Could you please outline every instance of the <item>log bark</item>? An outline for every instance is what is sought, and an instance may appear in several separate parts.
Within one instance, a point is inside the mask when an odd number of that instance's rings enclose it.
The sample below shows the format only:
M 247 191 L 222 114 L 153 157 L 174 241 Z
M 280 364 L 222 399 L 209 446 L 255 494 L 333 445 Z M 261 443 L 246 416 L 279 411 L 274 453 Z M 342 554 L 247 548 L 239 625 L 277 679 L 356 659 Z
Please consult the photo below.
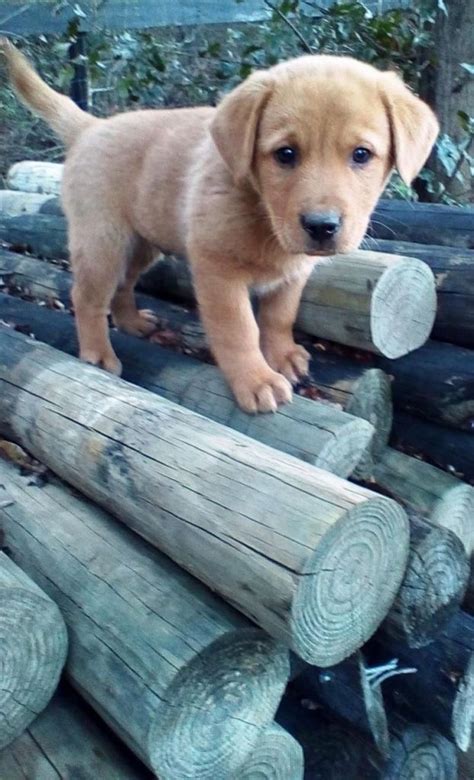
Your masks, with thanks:
M 415 259 L 370 252 L 355 252 L 344 256 L 337 256 L 316 265 L 303 293 L 296 323 L 299 328 L 311 334 L 394 358 L 404 355 L 425 343 L 432 329 L 436 312 L 436 299 L 434 277 L 427 265 Z M 13 246 L 25 248 L 39 256 L 57 258 L 67 258 L 65 219 L 47 215 L 25 215 L 17 217 L 0 217 L 0 237 Z M 159 262 L 154 273 L 154 290 L 162 294 L 166 289 L 166 279 L 174 267 L 179 267 L 183 262 L 175 260 L 161 266 Z M 187 284 L 186 275 L 181 275 L 172 286 L 171 293 L 178 287 L 182 296 L 192 297 L 192 289 L 185 290 Z
M 14 558 L 58 604 L 68 626 L 71 648 L 66 667 L 67 678 L 110 727 L 162 780 L 179 780 L 191 777 L 213 780 L 216 776 L 232 777 L 255 745 L 263 728 L 271 723 L 289 675 L 289 655 L 282 645 L 259 631 L 193 579 L 119 523 L 60 484 L 52 482 L 40 488 L 10 466 L 0 463 L 1 479 L 15 503 L 1 510 L 1 517 Z
M 393 502 L 252 440 L 92 367 L 83 364 L 7 328 L 0 329 L 0 430 L 18 441 L 55 472 L 105 507 L 230 601 L 272 634 L 283 639 L 304 659 L 322 666 L 332 665 L 358 649 L 383 620 L 401 583 L 408 555 L 408 524 L 404 511 Z M 349 584 L 341 573 L 351 571 Z
M 470 574 L 470 560 L 459 538 L 451 531 L 419 517 L 410 517 L 410 554 L 405 575 L 399 591 L 392 607 L 381 629 L 391 636 L 413 648 L 423 647 L 430 643 L 447 625 L 459 609 L 465 595 Z
M 274 780 L 302 780 L 304 773 L 304 762 L 303 751 L 300 745 L 289 733 L 275 722 L 271 726 L 267 727 L 259 738 L 258 743 L 236 775 L 234 780 Z
M 414 651 L 391 639 L 387 642 L 378 635 L 369 646 L 372 659 L 385 661 L 396 656 L 402 665 L 417 668 L 416 674 L 393 676 L 384 685 L 384 696 L 401 715 L 414 716 L 434 726 L 448 739 L 453 740 L 461 751 L 467 751 L 472 743 L 472 731 L 474 723 L 474 617 L 460 612 L 450 623 L 441 636 L 427 648 Z
M 381 200 L 378 205 L 373 215 L 369 228 L 370 235 L 379 239 L 415 242 L 425 244 L 433 244 L 459 248 L 474 249 L 474 209 L 427 203 L 413 203 L 402 200 Z
M 18 737 L 47 705 L 57 687 L 66 657 L 68 641 L 65 624 L 55 603 L 16 565 L 4 553 L 0 551 L 0 642 L 1 652 L 0 675 L 0 751 Z M 9 503 L 9 497 L 1 490 L 1 505 Z
M 474 481 L 474 437 L 471 432 L 452 429 L 413 416 L 398 410 L 394 417 L 391 441 L 392 445 L 407 454 L 424 457 L 430 462 L 440 468 L 456 475 L 469 482 Z
M 451 474 L 422 461 L 390 448 L 387 448 L 373 464 L 373 479 L 389 495 L 412 509 L 429 517 L 431 522 L 453 532 L 461 541 L 468 556 L 474 553 L 474 524 L 472 520 L 474 513 L 474 488 Z
M 155 776 L 121 744 L 93 712 L 69 686 L 62 685 L 49 704 L 22 735 L 0 753 L 0 776 L 6 780 L 57 780 L 78 778 L 100 780 L 151 780 Z
M 348 414 L 327 404 L 313 401 L 295 396 L 293 403 L 280 409 L 273 415 L 248 415 L 237 408 L 230 391 L 218 368 L 161 348 L 155 344 L 114 332 L 112 341 L 122 361 L 124 378 L 159 395 L 287 453 L 343 477 L 350 476 L 370 446 L 374 430 L 366 420 Z M 34 306 L 23 301 L 0 294 L 0 319 L 24 327 L 37 338 L 74 356 L 77 352 L 77 342 L 73 319 L 65 314 Z M 176 320 L 179 316 L 168 303 L 148 301 L 159 316 Z M 183 316 L 185 324 L 189 317 Z
M 411 414 L 453 427 L 470 431 L 474 431 L 474 351 L 457 346 L 431 341 L 414 353 L 394 361 L 378 358 L 378 366 L 393 377 L 392 392 L 395 406 Z
M 63 164 L 37 161 L 21 161 L 13 165 L 9 170 L 7 176 L 7 184 L 10 189 L 24 192 L 54 195 L 59 195 L 63 171 Z
M 14 217 L 29 214 L 35 214 L 54 213 L 60 216 L 63 214 L 57 198 L 47 194 L 20 192 L 12 190 L 0 190 L 0 214 L 5 217 Z
M 468 347 L 474 347 L 474 251 L 467 249 L 393 241 L 371 240 L 369 246 L 375 251 L 397 254 L 414 257 L 428 264 L 435 276 L 437 295 L 437 312 L 432 335 L 434 339 Z

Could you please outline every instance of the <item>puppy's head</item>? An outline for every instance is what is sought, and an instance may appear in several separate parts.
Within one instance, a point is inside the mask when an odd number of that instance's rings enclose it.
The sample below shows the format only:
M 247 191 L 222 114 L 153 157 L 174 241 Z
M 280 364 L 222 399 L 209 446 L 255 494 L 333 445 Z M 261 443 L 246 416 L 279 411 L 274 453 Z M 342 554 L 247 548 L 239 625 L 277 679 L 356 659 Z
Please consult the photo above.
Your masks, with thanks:
M 288 253 L 323 255 L 350 251 L 357 248 L 365 233 L 371 213 L 392 169 L 396 167 L 405 183 L 410 183 L 426 161 L 438 132 L 438 122 L 429 107 L 410 92 L 394 73 L 381 71 L 350 58 L 323 56 L 309 56 L 278 65 L 268 71 L 256 72 L 225 98 L 219 107 L 211 128 L 213 139 L 237 186 L 252 186 L 260 195 L 270 218 L 275 236 Z

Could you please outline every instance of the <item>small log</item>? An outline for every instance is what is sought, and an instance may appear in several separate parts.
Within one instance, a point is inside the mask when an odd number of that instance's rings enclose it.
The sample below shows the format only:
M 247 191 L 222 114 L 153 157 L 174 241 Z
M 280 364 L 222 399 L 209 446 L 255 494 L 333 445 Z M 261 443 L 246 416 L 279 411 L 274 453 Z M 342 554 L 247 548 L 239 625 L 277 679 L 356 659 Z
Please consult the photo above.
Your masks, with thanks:
M 1 651 L 0 674 L 0 751 L 18 737 L 47 705 L 57 686 L 66 658 L 68 641 L 65 624 L 55 603 L 31 581 L 27 575 L 4 554 L 0 551 L 0 643 Z M 2 490 L 2 501 L 0 507 L 10 502 Z
M 285 640 L 303 659 L 321 666 L 333 665 L 359 648 L 384 619 L 403 578 L 408 553 L 409 533 L 405 512 L 394 502 L 270 448 L 196 414 L 5 328 L 0 329 L 0 431 L 20 443 L 58 474 L 112 512 L 181 565 L 203 580 L 272 634 Z
M 46 708 L 34 721 L 24 733 L 0 753 L 0 776 L 5 780 L 54 780 L 79 778 L 99 780 L 151 780 L 155 776 L 124 747 L 97 716 L 69 686 L 62 685 Z
M 474 347 L 474 251 L 449 247 L 392 241 L 370 240 L 370 247 L 374 251 L 397 254 L 414 257 L 428 264 L 435 276 L 438 303 L 436 318 L 432 334 L 434 339 L 468 347 Z
M 384 199 L 379 202 L 374 212 L 369 228 L 369 232 L 374 238 L 422 243 L 474 249 L 474 209 L 466 207 L 462 208 L 442 204 L 420 203 L 414 203 L 403 200 L 390 200 Z
M 411 355 L 407 355 L 394 362 L 380 357 L 377 362 L 380 367 L 393 377 L 392 392 L 395 406 L 411 414 L 453 427 L 474 431 L 474 351 L 457 346 L 431 341 Z
M 389 635 L 413 648 L 423 647 L 431 642 L 446 626 L 459 609 L 465 595 L 470 573 L 470 561 L 459 538 L 451 531 L 419 517 L 410 517 L 410 552 L 406 572 L 398 594 L 382 628 Z
M 368 645 L 372 660 L 383 662 L 396 656 L 402 665 L 417 668 L 416 674 L 392 676 L 384 685 L 384 694 L 396 711 L 407 717 L 416 717 L 434 726 L 448 739 L 453 740 L 461 751 L 467 751 L 472 743 L 472 731 L 474 723 L 474 618 L 464 613 L 458 613 L 439 638 L 427 648 L 412 650 L 390 638 L 386 639 L 379 635 Z
M 0 190 L 0 215 L 3 217 L 14 217 L 29 214 L 56 213 L 58 216 L 62 214 L 57 198 L 47 194 L 43 194 L 28 192 L 20 192 L 12 190 Z
M 65 670 L 71 683 L 115 732 L 162 780 L 231 778 L 257 743 L 262 730 L 271 723 L 289 675 L 289 655 L 283 646 L 256 629 L 196 581 L 109 516 L 55 481 L 41 487 L 0 461 L 0 476 L 14 502 L 0 512 L 13 557 L 58 603 L 69 629 L 71 649 Z
M 161 348 L 155 344 L 115 332 L 112 340 L 122 361 L 124 378 L 159 395 L 267 444 L 345 478 L 351 474 L 370 445 L 374 430 L 368 422 L 324 403 L 312 401 L 295 396 L 293 404 L 282 408 L 273 415 L 247 415 L 236 407 L 231 391 L 217 368 Z M 77 354 L 77 343 L 74 322 L 71 317 L 0 294 L 0 318 L 5 322 L 23 323 L 35 337 L 72 355 Z M 150 301 L 157 314 L 176 320 L 177 316 L 169 304 Z
M 266 728 L 260 736 L 257 744 L 236 775 L 234 780 L 302 780 L 304 772 L 304 760 L 302 747 L 289 733 L 276 723 Z
M 393 720 L 391 724 L 391 755 L 381 774 L 381 780 L 458 780 L 458 765 L 455 746 L 437 731 L 423 724 L 415 724 Z
M 0 238 L 14 248 L 28 251 L 38 256 L 57 260 L 68 258 L 67 227 L 65 218 L 48 214 L 28 214 L 12 217 L 7 217 L 0 213 Z
M 474 481 L 474 437 L 471 432 L 452 429 L 418 418 L 398 410 L 394 417 L 391 441 L 392 445 L 407 454 L 426 458 L 431 463 L 469 482 Z
M 10 189 L 30 193 L 37 193 L 53 195 L 59 195 L 63 171 L 63 165 L 58 163 L 43 162 L 37 161 L 21 161 L 10 167 L 7 176 L 7 184 Z
M 418 459 L 387 447 L 373 463 L 373 480 L 389 495 L 414 510 L 428 516 L 432 522 L 453 532 L 461 541 L 468 556 L 474 553 L 474 524 L 472 520 L 474 513 L 474 488 L 449 473 Z

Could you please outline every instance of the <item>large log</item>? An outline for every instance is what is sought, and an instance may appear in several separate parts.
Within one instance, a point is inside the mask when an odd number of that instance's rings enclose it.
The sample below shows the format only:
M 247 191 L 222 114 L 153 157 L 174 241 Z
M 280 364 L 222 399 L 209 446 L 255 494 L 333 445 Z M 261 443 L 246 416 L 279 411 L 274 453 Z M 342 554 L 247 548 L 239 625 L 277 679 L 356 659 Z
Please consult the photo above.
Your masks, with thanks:
M 21 161 L 10 167 L 7 176 L 7 184 L 10 189 L 15 190 L 19 190 L 23 192 L 56 195 L 60 194 L 61 183 L 63 171 L 63 165 L 59 163 L 55 163 L 36 161 Z
M 62 213 L 60 204 L 57 198 L 48 194 L 43 194 L 32 192 L 20 192 L 13 190 L 0 190 L 0 214 L 5 217 L 11 217 L 20 216 L 26 214 L 36 214 L 53 213 L 60 216 Z
M 370 252 L 355 252 L 347 255 L 339 256 L 317 263 L 303 293 L 296 324 L 300 328 L 314 335 L 382 354 L 390 358 L 396 358 L 420 347 L 429 338 L 436 312 L 435 278 L 427 265 L 415 259 Z M 13 246 L 23 247 L 37 255 L 53 258 L 67 258 L 65 219 L 47 215 L 24 215 L 16 217 L 0 217 L 0 237 Z M 159 275 L 169 276 L 170 263 L 161 267 L 159 262 L 154 273 L 155 292 L 166 291 L 166 285 Z M 176 284 L 184 289 L 185 279 Z M 187 297 L 192 296 L 192 289 L 187 289 Z M 174 261 L 177 268 L 183 261 Z
M 408 556 L 409 533 L 406 515 L 396 503 L 264 445 L 41 344 L 7 328 L 0 329 L 0 431 L 18 441 L 55 472 L 102 505 L 214 589 L 275 636 L 283 638 L 304 660 L 324 666 L 336 663 L 359 648 L 385 617 L 401 583 Z
M 422 243 L 474 249 L 474 208 L 462 208 L 445 205 L 422 203 L 414 203 L 403 200 L 381 200 L 378 205 L 373 215 L 369 228 L 369 232 L 374 238 Z
M 449 344 L 430 341 L 420 349 L 395 361 L 378 358 L 377 364 L 385 371 L 393 377 L 392 392 L 395 406 L 411 414 L 450 426 L 470 431 L 474 430 L 474 351 Z
M 123 746 L 118 741 L 96 715 L 69 686 L 62 685 L 46 708 L 34 721 L 25 732 L 6 748 L 0 751 L 0 776 L 5 780 L 70 780 L 81 778 L 85 780 L 151 780 L 155 776 Z
M 302 780 L 304 772 L 304 760 L 302 747 L 288 732 L 276 723 L 266 728 L 260 737 L 257 744 L 236 775 L 235 780 Z
M 295 396 L 293 404 L 280 409 L 273 415 L 248 415 L 237 408 L 227 384 L 216 367 L 164 349 L 152 343 L 114 332 L 112 341 L 122 361 L 124 378 L 155 393 L 267 444 L 345 478 L 352 473 L 371 444 L 374 429 L 367 421 L 350 415 L 326 403 L 317 402 Z M 71 317 L 0 294 L 0 319 L 28 329 L 36 338 L 73 355 L 78 353 L 74 322 Z M 169 304 L 158 302 L 154 308 L 157 314 L 176 321 L 180 317 Z M 361 395 L 367 396 L 375 381 L 365 380 L 368 390 L 361 386 Z
M 55 603 L 16 565 L 4 553 L 0 552 L 0 735 L 0 751 L 18 737 L 46 706 L 54 693 L 65 662 L 68 642 L 65 624 Z M 9 505 L 9 497 L 2 491 L 0 506 Z
M 41 487 L 0 461 L 0 475 L 14 503 L 0 511 L 7 539 L 15 559 L 59 605 L 69 629 L 71 650 L 65 667 L 69 680 L 115 732 L 162 780 L 231 778 L 254 747 L 262 731 L 272 720 L 289 674 L 289 655 L 283 646 L 256 629 L 187 574 L 109 516 L 62 485 L 52 482 Z
M 454 474 L 469 482 L 474 482 L 474 437 L 471 432 L 452 429 L 413 416 L 398 410 L 394 417 L 391 440 L 392 445 L 407 454 L 424 457 L 430 462 L 442 469 Z
M 372 240 L 367 244 L 375 251 L 397 254 L 418 258 L 429 265 L 435 276 L 438 303 L 435 323 L 432 334 L 433 338 L 468 347 L 474 347 L 474 251 L 466 249 L 395 241 Z
M 396 656 L 401 664 L 418 669 L 415 674 L 393 676 L 384 683 L 384 695 L 401 714 L 418 717 L 423 722 L 430 723 L 449 739 L 453 740 L 461 751 L 467 751 L 472 743 L 474 720 L 474 618 L 464 613 L 459 613 L 450 623 L 440 637 L 428 647 L 414 651 L 393 640 L 388 641 L 378 635 L 370 646 L 371 657 L 382 662 Z

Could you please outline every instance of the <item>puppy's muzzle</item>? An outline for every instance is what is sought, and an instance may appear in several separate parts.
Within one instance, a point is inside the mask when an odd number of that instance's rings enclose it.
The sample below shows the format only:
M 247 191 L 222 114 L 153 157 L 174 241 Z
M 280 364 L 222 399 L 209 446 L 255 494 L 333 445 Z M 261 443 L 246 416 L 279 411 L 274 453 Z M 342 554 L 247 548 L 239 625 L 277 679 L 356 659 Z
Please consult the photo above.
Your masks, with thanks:
M 329 211 L 325 212 L 312 212 L 300 215 L 300 224 L 311 240 L 311 248 L 315 250 L 326 250 L 334 247 L 336 236 L 342 225 L 342 220 L 340 215 L 334 211 Z

